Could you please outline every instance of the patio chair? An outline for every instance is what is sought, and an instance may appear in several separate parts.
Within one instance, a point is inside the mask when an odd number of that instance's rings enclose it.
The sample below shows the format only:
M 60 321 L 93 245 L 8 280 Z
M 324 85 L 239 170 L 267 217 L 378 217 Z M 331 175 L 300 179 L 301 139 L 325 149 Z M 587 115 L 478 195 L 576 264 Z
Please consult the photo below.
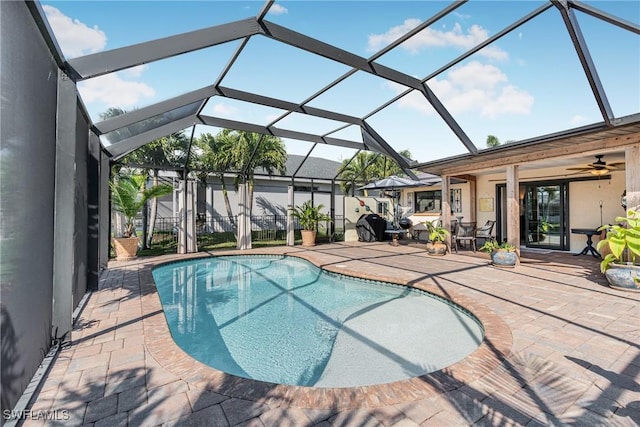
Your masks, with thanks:
M 492 236 L 492 232 L 495 225 L 496 221 L 492 220 L 487 220 L 485 224 L 481 227 L 477 229 L 476 235 L 475 235 L 477 240 L 482 238 L 482 243 L 484 244 L 487 240 L 491 240 L 493 238 Z
M 452 238 L 456 235 L 457 230 L 458 220 L 456 219 L 451 219 L 450 222 L 450 231 Z
M 455 252 L 457 252 L 459 242 L 468 242 L 475 253 L 476 249 L 476 222 L 460 222 L 457 227 L 455 235 L 453 239 L 453 244 Z

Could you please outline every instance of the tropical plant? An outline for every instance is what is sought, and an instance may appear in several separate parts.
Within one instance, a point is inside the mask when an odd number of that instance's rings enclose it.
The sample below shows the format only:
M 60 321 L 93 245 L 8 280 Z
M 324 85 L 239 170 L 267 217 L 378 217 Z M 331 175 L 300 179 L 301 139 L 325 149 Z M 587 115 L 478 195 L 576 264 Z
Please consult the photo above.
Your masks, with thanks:
M 338 178 L 342 180 L 340 184 L 341 189 L 344 194 L 348 194 L 354 190 L 357 185 L 363 185 L 375 179 L 373 175 L 373 167 L 370 167 L 379 155 L 375 153 L 365 152 L 359 152 L 354 158 L 343 160 Z
M 498 138 L 499 137 L 497 137 L 493 135 L 488 135 L 486 141 L 486 146 L 489 147 L 496 147 L 502 144 L 500 142 Z
M 490 254 L 495 251 L 503 250 L 504 251 L 515 251 L 516 247 L 508 242 L 499 242 L 494 239 L 490 239 L 485 242 L 483 246 L 478 249 L 485 252 Z
M 231 222 L 235 235 L 237 228 L 229 199 L 227 184 L 225 178 L 225 172 L 230 172 L 231 166 L 231 157 L 226 153 L 222 143 L 222 139 L 208 133 L 204 133 L 194 140 L 194 144 L 200 153 L 196 156 L 194 168 L 198 170 L 197 176 L 201 183 L 206 186 L 207 182 L 207 178 L 210 174 L 214 174 L 219 180 L 221 184 L 224 203 L 228 217 Z
M 187 160 L 187 152 L 188 140 L 184 132 L 180 131 L 172 134 L 152 141 L 135 150 L 121 158 L 116 165 L 115 170 L 118 171 L 122 166 L 133 165 L 141 170 L 143 175 L 151 175 L 153 187 L 159 185 L 159 168 L 166 166 L 183 166 Z M 147 236 L 144 246 L 149 247 L 153 239 L 155 224 L 157 217 L 158 203 L 157 198 L 153 198 L 150 202 L 150 210 Z M 112 107 L 100 114 L 100 118 L 104 120 L 128 113 L 124 109 Z M 135 129 L 134 125 L 134 134 L 144 129 Z M 118 132 L 124 132 L 123 128 Z M 126 130 L 130 133 L 130 128 Z
M 616 217 L 615 222 L 619 224 L 601 226 L 598 231 L 607 230 L 606 238 L 599 241 L 597 245 L 597 250 L 600 251 L 607 245 L 610 251 L 602 260 L 600 266 L 602 273 L 606 272 L 615 261 L 616 263 L 625 262 L 634 265 L 640 264 L 640 211 L 628 210 L 626 217 Z
M 136 216 L 140 211 L 148 200 L 164 195 L 172 193 L 173 187 L 165 184 L 161 185 L 156 185 L 146 189 L 146 176 L 137 174 L 120 173 L 110 182 L 110 186 L 113 210 L 122 214 L 125 218 L 125 228 L 122 237 L 128 238 L 136 236 L 134 220 Z
M 310 199 L 302 204 L 291 209 L 291 213 L 294 218 L 297 218 L 300 225 L 304 230 L 315 231 L 319 223 L 332 220 L 330 216 L 319 211 L 324 207 L 321 203 L 314 207 Z
M 428 221 L 424 223 L 424 224 L 427 229 L 429 236 L 429 241 L 433 243 L 440 242 L 438 243 L 443 243 L 446 241 L 447 237 L 450 233 L 445 227 L 441 226 L 439 221 Z
M 226 165 L 236 173 L 235 183 L 236 187 L 245 179 L 248 185 L 249 213 L 251 216 L 253 203 L 254 177 L 256 169 L 261 169 L 269 175 L 273 175 L 277 171 L 283 176 L 286 172 L 286 163 L 287 157 L 286 148 L 282 140 L 278 137 L 251 132 L 224 129 L 215 137 L 220 144 L 218 155 L 221 163 Z
M 338 176 L 341 180 L 340 186 L 343 193 L 348 194 L 353 189 L 355 185 L 363 185 L 367 183 L 393 175 L 400 176 L 404 176 L 403 171 L 395 161 L 377 153 L 371 152 L 359 152 L 353 160 L 345 159 L 342 163 L 341 170 Z M 403 150 L 398 153 L 411 161 L 411 154 L 409 150 Z

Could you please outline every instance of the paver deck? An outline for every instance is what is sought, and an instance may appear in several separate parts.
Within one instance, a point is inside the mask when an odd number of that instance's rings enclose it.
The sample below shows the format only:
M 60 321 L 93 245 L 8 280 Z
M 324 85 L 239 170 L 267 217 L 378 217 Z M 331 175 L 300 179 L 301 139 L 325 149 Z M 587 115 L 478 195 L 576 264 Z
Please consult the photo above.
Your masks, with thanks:
M 23 425 L 164 426 L 333 426 L 598 425 L 640 426 L 640 294 L 609 289 L 594 258 L 561 253 L 524 252 L 520 267 L 502 270 L 488 265 L 488 255 L 463 251 L 443 257 L 428 257 L 423 245 L 405 244 L 396 247 L 385 243 L 335 243 L 311 248 L 285 247 L 213 253 L 272 253 L 300 256 L 327 270 L 374 279 L 386 280 L 421 288 L 457 301 L 478 316 L 486 328 L 486 338 L 481 347 L 465 359 L 441 371 L 397 383 L 345 389 L 311 388 L 275 385 L 233 377 L 198 363 L 177 347 L 170 336 L 150 274 L 153 265 L 189 257 L 174 255 L 111 263 L 100 279 L 100 288 L 91 295 L 73 331 L 71 344 L 61 351 L 31 407 L 33 413 L 57 413 L 59 420 L 28 419 Z

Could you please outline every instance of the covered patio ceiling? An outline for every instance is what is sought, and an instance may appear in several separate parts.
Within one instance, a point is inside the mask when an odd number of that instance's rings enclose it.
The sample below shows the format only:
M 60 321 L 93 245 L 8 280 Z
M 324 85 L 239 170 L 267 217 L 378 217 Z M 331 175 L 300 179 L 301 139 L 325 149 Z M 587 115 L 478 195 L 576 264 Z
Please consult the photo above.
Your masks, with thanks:
M 554 166 L 574 166 L 580 164 L 587 164 L 593 162 L 595 155 L 606 155 L 606 161 L 625 161 L 624 147 L 640 143 L 640 115 L 627 118 L 629 124 L 611 128 L 603 124 L 552 135 L 544 136 L 535 139 L 507 144 L 483 150 L 475 155 L 463 155 L 424 163 L 414 166 L 419 170 L 437 175 L 453 175 L 473 173 L 482 174 L 502 172 L 506 166 L 514 164 L 521 164 L 521 170 L 546 168 Z
M 296 3 L 266 1 L 255 16 L 90 54 L 67 58 L 58 40 L 51 10 L 35 2 L 32 10 L 49 33 L 61 68 L 76 82 L 86 109 L 93 101 L 87 98 L 84 83 L 148 64 L 162 63 L 177 57 L 185 69 L 203 63 L 188 63 L 189 54 L 225 45 L 230 53 L 217 73 L 212 67 L 208 84 L 103 121 L 90 110 L 88 114 L 105 153 L 114 161 L 158 138 L 187 129 L 230 128 L 311 143 L 307 154 L 317 155 L 320 145 L 348 149 L 354 156 L 361 150 L 373 151 L 390 157 L 412 178 L 416 164 L 397 153 L 404 148 L 416 153 L 422 171 L 437 174 L 494 166 L 509 153 L 509 158 L 540 159 L 540 153 L 579 153 L 597 151 L 600 141 L 617 145 L 623 137 L 637 140 L 640 129 L 640 95 L 632 93 L 637 86 L 640 31 L 636 16 L 618 16 L 612 2 L 557 0 L 500 4 L 506 15 L 499 27 L 483 28 L 477 24 L 461 29 L 460 23 L 476 14 L 481 23 L 480 13 L 488 11 L 486 1 L 418 2 L 411 6 L 411 14 L 420 17 L 400 25 L 390 17 L 385 23 L 389 29 L 376 45 L 369 36 L 369 49 L 378 46 L 368 58 L 342 46 L 352 46 L 351 41 L 325 41 L 325 36 L 314 37 L 292 28 L 309 28 L 309 33 L 317 33 L 318 22 L 287 20 L 288 27 L 267 19 L 267 14 L 283 21 L 274 11 L 293 10 Z M 528 131 L 509 139 L 510 144 L 483 150 L 484 136 L 499 128 L 497 121 L 482 129 L 470 121 L 473 110 L 460 110 L 460 98 L 472 97 L 478 88 L 462 84 L 457 97 L 451 97 L 443 86 L 453 83 L 452 73 L 467 73 L 475 67 L 486 72 L 496 72 L 496 66 L 484 58 L 508 56 L 504 46 L 535 32 L 548 33 L 550 21 L 561 34 L 568 49 L 563 56 L 574 61 L 563 73 L 554 73 L 557 65 L 551 57 L 545 65 L 549 75 L 534 74 L 522 79 L 519 86 L 502 87 L 503 124 L 514 120 L 512 115 L 533 115 L 535 111 L 510 111 L 509 94 L 526 95 L 528 79 L 547 81 L 547 91 L 558 92 L 559 97 L 550 96 L 546 103 L 575 98 L 574 104 L 582 104 L 586 97 L 596 118 L 592 124 L 570 128 L 543 116 L 531 121 Z M 272 57 L 267 50 L 265 58 L 297 68 L 299 55 L 327 65 L 329 83 L 321 83 L 315 74 L 302 74 L 296 84 L 305 94 L 299 99 L 271 95 L 266 90 L 232 87 L 243 79 L 232 75 L 263 45 L 273 49 Z M 454 55 L 425 58 L 417 54 L 430 37 L 454 37 L 457 31 L 465 49 Z M 211 106 L 220 101 L 236 103 L 240 109 L 268 108 L 271 113 L 269 121 L 235 119 Z M 341 106 L 349 97 L 372 98 L 381 87 L 393 88 L 395 95 L 366 110 Z M 616 46 L 629 54 L 632 69 L 621 66 L 612 72 L 602 57 L 602 45 Z M 421 64 L 419 76 L 395 57 L 415 55 L 415 62 Z M 334 2 L 322 8 L 336 14 L 346 13 L 348 2 Z M 530 64 L 546 57 L 539 37 L 527 49 L 543 52 L 530 58 Z M 270 69 L 269 65 L 253 70 L 253 78 L 244 80 L 249 88 Z M 391 124 L 406 111 L 405 133 L 394 131 Z M 400 4 L 391 2 L 372 5 L 371 10 L 399 10 Z M 312 131 L 303 124 L 306 119 L 323 122 L 324 131 Z M 628 90 L 623 96 L 611 81 L 623 79 Z M 488 98 L 476 101 L 489 122 L 497 117 L 479 105 Z M 569 81 L 582 81 L 579 97 Z M 423 118 L 408 112 L 411 107 L 426 112 Z M 275 81 L 286 86 L 288 76 L 274 76 Z M 357 4 L 356 13 L 366 14 L 366 6 Z M 353 93 L 342 90 L 347 85 L 359 88 Z M 338 98 L 338 103 L 320 102 L 329 97 Z M 392 109 L 402 113 L 399 117 L 387 114 Z M 453 31 L 441 30 L 455 21 Z M 127 3 L 113 5 L 127 11 Z M 525 58 L 512 61 L 526 65 Z M 545 99 L 537 94 L 536 103 Z M 567 81 L 560 74 L 571 75 Z M 472 37 L 475 30 L 482 34 Z

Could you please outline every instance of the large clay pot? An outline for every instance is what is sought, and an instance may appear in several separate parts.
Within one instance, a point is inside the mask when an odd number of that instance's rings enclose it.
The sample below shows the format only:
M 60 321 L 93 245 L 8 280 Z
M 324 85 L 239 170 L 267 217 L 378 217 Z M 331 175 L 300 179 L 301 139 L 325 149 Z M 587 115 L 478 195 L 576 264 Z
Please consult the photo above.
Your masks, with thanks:
M 301 230 L 302 240 L 302 246 L 310 247 L 311 246 L 315 246 L 316 234 L 317 232 L 314 230 Z
M 499 267 L 515 267 L 517 260 L 517 255 L 515 251 L 509 250 L 503 250 L 500 249 L 492 251 L 491 255 L 492 265 Z
M 611 263 L 605 273 L 605 275 L 611 287 L 617 289 L 636 292 L 640 291 L 640 265 Z
M 130 260 L 136 258 L 138 247 L 139 240 L 138 237 L 133 237 L 129 238 L 114 238 L 113 240 L 116 257 L 117 260 Z
M 428 255 L 437 256 L 443 256 L 446 254 L 447 248 L 446 244 L 441 242 L 429 242 L 426 246 Z

